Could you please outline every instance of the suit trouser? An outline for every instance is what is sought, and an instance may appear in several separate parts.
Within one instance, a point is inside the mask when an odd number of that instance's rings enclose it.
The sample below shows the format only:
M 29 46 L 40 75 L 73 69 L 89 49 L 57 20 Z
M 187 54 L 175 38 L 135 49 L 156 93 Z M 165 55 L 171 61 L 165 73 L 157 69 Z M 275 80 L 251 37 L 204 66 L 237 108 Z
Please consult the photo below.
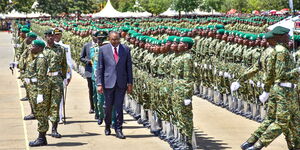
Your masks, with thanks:
M 115 85 L 113 88 L 104 88 L 104 94 L 105 100 L 104 104 L 105 114 L 105 121 L 106 127 L 109 127 L 111 125 L 112 115 L 112 110 L 114 107 L 116 114 L 115 130 L 120 130 L 122 129 L 123 119 L 123 106 L 126 89 L 120 88 L 119 87 Z
M 90 109 L 94 110 L 93 95 L 93 85 L 91 77 L 87 77 L 87 80 L 89 92 L 89 97 L 90 105 Z

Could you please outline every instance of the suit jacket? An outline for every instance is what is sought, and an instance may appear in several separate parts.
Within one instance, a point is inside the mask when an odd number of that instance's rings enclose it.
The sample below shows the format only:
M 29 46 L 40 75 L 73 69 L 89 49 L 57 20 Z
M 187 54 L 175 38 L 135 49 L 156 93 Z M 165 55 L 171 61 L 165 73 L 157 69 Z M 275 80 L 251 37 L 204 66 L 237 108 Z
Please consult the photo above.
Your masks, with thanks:
M 131 56 L 130 52 L 130 48 L 122 44 L 119 45 L 119 54 L 118 52 L 119 58 L 118 63 L 115 62 L 113 55 L 112 47 L 111 44 L 107 44 L 101 47 L 100 47 L 98 59 L 98 64 L 96 72 L 96 81 L 97 85 L 101 85 L 105 88 L 112 88 L 116 85 L 120 88 L 127 88 L 127 84 L 133 84 L 132 65 Z
M 89 64 L 90 59 L 91 61 L 90 54 L 90 49 L 92 46 L 92 41 L 87 43 L 83 46 L 81 53 L 80 60 L 80 61 L 84 63 L 85 65 L 85 76 L 87 77 L 91 77 L 92 70 L 92 66 L 93 65 Z

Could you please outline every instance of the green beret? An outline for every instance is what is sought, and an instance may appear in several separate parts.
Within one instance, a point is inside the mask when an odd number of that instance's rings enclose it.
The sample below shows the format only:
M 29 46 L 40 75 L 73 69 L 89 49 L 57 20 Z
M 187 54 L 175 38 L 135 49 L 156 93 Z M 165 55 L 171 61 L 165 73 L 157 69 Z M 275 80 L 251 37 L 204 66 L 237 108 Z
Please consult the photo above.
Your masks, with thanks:
M 180 41 L 180 37 L 176 36 L 175 36 L 173 40 L 173 42 L 175 42 L 179 43 Z
M 170 36 L 167 38 L 167 42 L 168 41 L 174 42 L 173 41 L 176 36 Z
M 262 33 L 258 35 L 259 36 L 257 37 L 262 39 L 263 38 L 265 34 Z
M 34 45 L 40 46 L 41 47 L 45 47 L 46 46 L 44 41 L 40 40 L 35 40 L 31 43 Z
M 107 37 L 108 35 L 108 33 L 104 31 L 98 31 L 93 35 L 96 37 Z
M 53 29 L 49 29 L 45 31 L 44 34 L 46 35 L 50 35 L 54 34 Z
M 267 32 L 264 37 L 266 39 L 268 39 L 273 37 L 275 36 L 271 33 L 273 32 Z
M 23 25 L 22 28 L 26 28 L 30 29 L 31 28 L 27 25 Z
M 29 32 L 28 34 L 27 32 L 27 37 L 36 38 L 37 38 L 37 34 L 33 32 Z
M 257 35 L 253 35 L 251 36 L 250 36 L 249 40 L 252 40 L 253 41 L 257 39 Z
M 129 30 L 129 28 L 127 27 L 122 27 L 121 30 L 125 32 L 128 32 Z
M 251 35 L 249 34 L 245 34 L 243 37 L 243 38 L 248 39 L 250 39 Z
M 214 27 L 217 29 L 224 29 L 224 25 L 219 24 Z
M 28 33 L 31 31 L 27 28 L 23 28 L 22 27 L 21 32 Z
M 188 37 L 183 37 L 180 39 L 180 43 L 181 42 L 187 43 L 192 45 L 193 43 L 194 45 L 194 42 L 192 38 Z
M 275 27 L 272 31 L 271 30 L 272 34 L 282 35 L 285 34 L 288 34 L 290 30 L 290 29 L 280 26 Z
M 217 34 L 224 34 L 225 32 L 225 30 L 223 29 L 218 29 L 217 32 Z

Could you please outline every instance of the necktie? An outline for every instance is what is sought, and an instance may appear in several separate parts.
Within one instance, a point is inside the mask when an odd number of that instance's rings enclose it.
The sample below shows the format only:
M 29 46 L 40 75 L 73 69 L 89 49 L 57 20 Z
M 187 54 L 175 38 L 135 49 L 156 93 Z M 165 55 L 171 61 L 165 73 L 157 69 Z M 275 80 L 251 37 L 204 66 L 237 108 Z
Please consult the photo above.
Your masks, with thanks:
M 116 64 L 118 61 L 118 54 L 117 49 L 118 48 L 114 47 L 114 57 Z

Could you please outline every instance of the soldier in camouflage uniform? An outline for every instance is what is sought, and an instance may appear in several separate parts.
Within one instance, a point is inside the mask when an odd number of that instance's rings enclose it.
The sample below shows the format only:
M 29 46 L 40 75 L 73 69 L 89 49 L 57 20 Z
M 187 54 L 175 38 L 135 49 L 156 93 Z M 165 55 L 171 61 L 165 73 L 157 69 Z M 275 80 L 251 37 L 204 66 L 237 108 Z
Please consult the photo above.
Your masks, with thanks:
M 66 59 L 66 53 L 64 48 L 63 48 L 59 45 L 54 43 L 54 33 L 52 29 L 50 29 L 45 32 L 45 37 L 47 42 L 47 46 L 45 48 L 45 52 L 46 56 L 49 60 L 49 65 L 47 75 L 49 79 L 49 84 L 51 105 L 50 110 L 49 119 L 52 123 L 52 132 L 51 136 L 56 138 L 60 138 L 62 136 L 57 132 L 57 128 L 59 120 L 59 107 L 61 100 L 63 96 L 63 81 L 66 77 L 68 67 Z
M 286 46 L 289 29 L 279 26 L 273 29 L 272 31 L 266 34 L 266 38 L 269 38 L 270 47 L 269 50 L 265 50 L 269 53 L 267 57 L 262 57 L 261 59 L 255 66 L 242 76 L 241 76 L 239 81 L 242 82 L 250 78 L 257 72 L 262 69 L 265 71 L 264 90 L 263 94 L 259 96 L 260 101 L 264 104 L 269 97 L 268 105 L 269 109 L 268 112 L 267 117 L 261 125 L 247 141 L 248 142 L 243 143 L 241 147 L 242 149 L 253 150 L 259 150 L 267 146 L 276 138 L 283 132 L 286 137 L 287 143 L 289 149 L 299 149 L 299 140 L 300 136 L 299 125 L 300 118 L 299 113 L 299 102 L 296 98 L 296 92 L 294 88 L 298 74 L 298 68 L 297 71 L 291 70 L 296 66 Z M 232 84 L 232 89 L 237 89 L 240 85 L 236 82 Z
M 48 130 L 49 126 L 48 125 L 48 117 L 50 105 L 49 88 L 49 84 L 47 76 L 48 64 L 47 59 L 43 51 L 45 44 L 43 41 L 39 40 L 35 40 L 34 42 L 33 40 L 33 47 L 31 48 L 27 58 L 27 63 L 28 63 L 25 75 L 26 77 L 24 79 L 26 83 L 29 87 L 30 95 L 30 100 L 32 100 L 34 104 L 35 116 L 37 118 L 38 124 L 38 129 L 39 134 L 38 138 L 34 141 L 31 141 L 29 144 L 30 147 L 47 145 L 46 134 Z
M 30 49 L 32 41 L 36 39 L 37 37 L 37 35 L 33 32 L 31 32 L 27 34 L 27 36 L 24 41 L 21 45 L 21 49 L 20 47 L 19 52 L 23 51 L 21 56 L 19 58 L 19 66 L 18 64 L 20 71 L 20 78 L 23 82 L 24 83 L 24 72 L 25 74 L 28 63 L 27 65 L 27 58 L 29 54 Z M 24 117 L 24 120 L 28 120 L 35 119 L 34 114 L 33 101 L 31 100 L 29 100 L 29 102 L 31 109 L 31 114 L 28 115 Z M 26 97 L 30 98 L 29 97 L 29 90 L 26 83 L 24 85 L 26 93 Z

